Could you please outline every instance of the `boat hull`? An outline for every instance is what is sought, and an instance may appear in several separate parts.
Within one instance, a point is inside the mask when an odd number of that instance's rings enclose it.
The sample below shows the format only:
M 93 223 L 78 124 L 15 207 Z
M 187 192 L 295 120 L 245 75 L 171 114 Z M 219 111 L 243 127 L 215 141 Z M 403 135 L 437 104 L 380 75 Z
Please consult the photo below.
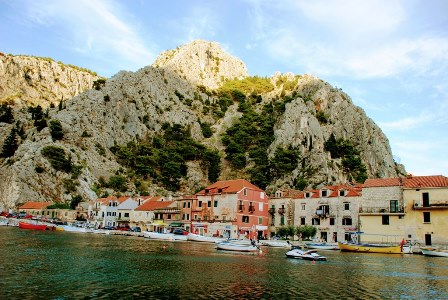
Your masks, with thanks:
M 259 248 L 255 246 L 251 245 L 247 245 L 237 244 L 227 242 L 223 242 L 221 243 L 217 243 L 217 249 L 222 250 L 230 251 L 245 252 L 258 252 L 259 250 Z
M 378 245 L 362 244 L 356 244 L 342 243 L 338 243 L 339 248 L 341 251 L 354 252 L 375 253 L 399 254 L 401 254 L 402 250 L 400 245 L 392 246 L 382 246 Z
M 166 233 L 150 232 L 144 232 L 144 237 L 151 239 L 158 240 L 166 240 L 173 241 L 174 239 L 174 235 L 170 233 Z
M 442 251 L 434 249 L 424 249 L 422 248 L 421 250 L 423 255 L 427 256 L 442 257 L 448 257 L 448 251 Z
M 219 238 L 207 236 L 198 235 L 196 234 L 190 233 L 187 235 L 187 239 L 190 241 L 201 242 L 207 242 L 211 243 L 222 242 L 226 240 L 223 238 Z
M 339 250 L 339 247 L 337 243 L 316 243 L 308 243 L 310 244 L 306 244 L 306 247 L 310 249 L 325 250 Z
M 23 229 L 40 230 L 47 230 L 47 225 L 41 224 L 33 224 L 25 222 L 19 222 L 19 228 Z
M 284 241 L 268 240 L 264 240 L 260 242 L 263 245 L 271 247 L 287 248 L 291 248 L 291 243 L 290 245 L 289 241 Z

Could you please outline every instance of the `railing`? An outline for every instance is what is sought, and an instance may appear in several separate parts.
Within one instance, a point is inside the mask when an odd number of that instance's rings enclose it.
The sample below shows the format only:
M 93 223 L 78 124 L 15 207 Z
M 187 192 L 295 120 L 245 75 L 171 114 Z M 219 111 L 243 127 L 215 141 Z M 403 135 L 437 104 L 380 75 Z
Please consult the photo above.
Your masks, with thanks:
M 279 208 L 278 211 L 279 214 L 282 215 L 285 213 L 285 208 Z
M 255 207 L 253 206 L 249 206 L 249 212 L 251 213 L 255 212 Z
M 241 213 L 244 209 L 244 205 L 239 205 L 238 208 L 238 209 Z
M 275 213 L 275 208 L 271 208 L 268 210 L 269 214 L 274 215 Z
M 386 214 L 395 213 L 404 213 L 404 209 L 403 207 L 399 207 L 395 210 L 390 211 L 390 207 L 362 207 L 364 208 L 359 208 L 359 213 L 377 214 L 388 213 Z
M 448 200 L 431 201 L 430 200 L 429 205 L 425 203 L 425 206 L 423 202 L 424 201 L 417 201 L 415 199 L 413 205 L 414 209 L 447 209 L 448 207 Z
M 316 214 L 318 217 L 322 217 L 326 218 L 329 217 L 330 213 L 329 215 L 329 212 L 322 210 L 316 210 Z

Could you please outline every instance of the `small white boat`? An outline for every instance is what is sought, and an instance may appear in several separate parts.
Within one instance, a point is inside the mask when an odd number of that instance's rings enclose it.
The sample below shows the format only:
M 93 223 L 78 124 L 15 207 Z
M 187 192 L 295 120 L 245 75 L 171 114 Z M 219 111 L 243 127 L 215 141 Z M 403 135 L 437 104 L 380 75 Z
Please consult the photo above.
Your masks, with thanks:
M 162 233 L 145 231 L 144 233 L 144 237 L 147 238 L 159 240 L 174 240 L 174 234 L 168 233 Z
M 275 247 L 280 247 L 287 248 L 291 248 L 291 244 L 289 241 L 279 240 L 264 240 L 259 242 L 264 246 Z
M 430 248 L 426 247 L 428 248 L 421 248 L 422 254 L 426 256 L 447 257 L 448 257 L 448 250 L 444 250 L 435 248 Z
M 63 231 L 72 232 L 85 233 L 89 232 L 93 232 L 94 231 L 85 227 L 82 227 L 67 225 L 64 226 L 62 226 L 63 230 Z
M 339 247 L 337 243 L 327 243 L 323 242 L 325 243 L 307 243 L 305 244 L 307 248 L 311 249 L 328 250 L 339 250 Z
M 230 242 L 221 242 L 216 244 L 217 249 L 220 250 L 232 251 L 245 252 L 255 252 L 260 251 L 260 248 L 254 244 L 241 244 Z
M 189 241 L 204 242 L 216 243 L 217 242 L 223 242 L 227 240 L 224 238 L 220 238 L 208 236 L 199 235 L 191 233 L 190 232 L 187 236 L 187 237 Z
M 315 249 L 305 251 L 298 249 L 293 249 L 285 253 L 285 255 L 289 258 L 294 258 L 306 260 L 317 261 L 327 261 L 326 257 L 317 254 Z

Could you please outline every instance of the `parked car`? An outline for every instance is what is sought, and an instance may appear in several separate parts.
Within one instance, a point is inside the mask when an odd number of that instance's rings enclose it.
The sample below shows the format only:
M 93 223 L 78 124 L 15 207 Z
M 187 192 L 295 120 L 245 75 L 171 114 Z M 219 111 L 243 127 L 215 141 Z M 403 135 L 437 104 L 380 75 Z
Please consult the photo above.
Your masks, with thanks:
M 125 231 L 129 231 L 130 229 L 130 227 L 128 226 L 119 226 L 115 229 L 118 230 Z
M 188 233 L 188 231 L 187 231 L 182 228 L 175 228 L 172 232 L 173 234 L 180 235 L 187 235 Z
M 130 231 L 135 232 L 141 232 L 141 228 L 139 227 L 132 227 L 130 230 Z
M 116 228 L 112 226 L 105 226 L 101 229 L 108 230 L 115 230 Z

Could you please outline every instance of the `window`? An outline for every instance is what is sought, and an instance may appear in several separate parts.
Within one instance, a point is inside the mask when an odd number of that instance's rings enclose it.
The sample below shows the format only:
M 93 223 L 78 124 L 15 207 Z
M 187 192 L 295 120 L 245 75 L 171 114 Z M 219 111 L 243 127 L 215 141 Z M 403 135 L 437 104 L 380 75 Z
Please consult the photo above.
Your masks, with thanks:
M 306 204 L 301 204 L 302 210 L 306 210 Z
M 260 198 L 263 199 L 264 199 L 264 192 L 260 192 Z
M 320 219 L 318 218 L 313 218 L 312 221 L 312 225 L 320 225 Z
M 335 225 L 335 218 L 330 218 L 330 225 Z
M 260 217 L 258 219 L 258 224 L 262 224 L 263 223 L 263 219 L 264 218 Z
M 311 196 L 312 195 L 308 192 L 305 193 L 305 198 L 310 198 Z
M 186 214 L 187 220 L 190 220 L 190 214 Z
M 211 201 L 208 201 L 208 207 L 211 207 L 212 206 Z
M 215 200 L 214 203 L 214 207 L 218 207 L 218 201 Z
M 430 223 L 430 212 L 423 212 L 424 223 Z
M 127 218 L 129 218 L 129 213 L 124 213 L 124 217 Z
M 183 203 L 183 208 L 186 208 L 186 204 L 188 203 L 184 202 Z
M 339 192 L 339 196 L 343 197 L 344 195 L 345 197 L 345 190 L 340 190 Z
M 186 220 L 186 215 L 184 214 L 182 214 L 182 220 Z
M 197 220 L 198 219 L 198 215 L 196 214 L 194 214 L 194 220 Z
M 280 220 L 280 224 L 281 226 L 285 225 L 285 220 L 284 216 L 281 216 Z
M 397 213 L 398 211 L 398 200 L 390 200 L 390 212 L 393 213 Z
M 382 225 L 389 225 L 389 215 L 382 215 Z
M 263 211 L 263 202 L 259 202 L 259 209 L 257 210 L 262 211 Z
M 430 206 L 429 201 L 429 193 L 427 192 L 426 192 L 422 193 L 423 208 L 424 207 L 428 207 Z
M 224 214 L 222 217 L 223 222 L 224 221 L 226 221 L 226 216 Z
M 350 210 L 350 203 L 344 203 L 344 210 Z
M 187 205 L 188 208 L 191 208 L 191 202 L 188 202 Z
M 249 216 L 242 216 L 242 222 L 245 223 L 249 223 Z
M 247 195 L 247 189 L 244 189 L 243 192 L 246 197 Z
M 168 214 L 167 217 L 167 219 L 171 219 L 171 214 Z
M 322 190 L 321 193 L 322 198 L 323 197 L 327 197 L 327 190 Z
M 301 217 L 300 223 L 301 225 L 305 225 L 306 223 L 306 218 L 305 217 Z
M 218 193 L 222 193 L 222 188 L 218 188 Z
M 198 207 L 202 207 L 202 201 L 199 201 L 198 203 Z
M 346 217 L 342 219 L 342 225 L 352 225 L 352 219 L 347 217 Z

